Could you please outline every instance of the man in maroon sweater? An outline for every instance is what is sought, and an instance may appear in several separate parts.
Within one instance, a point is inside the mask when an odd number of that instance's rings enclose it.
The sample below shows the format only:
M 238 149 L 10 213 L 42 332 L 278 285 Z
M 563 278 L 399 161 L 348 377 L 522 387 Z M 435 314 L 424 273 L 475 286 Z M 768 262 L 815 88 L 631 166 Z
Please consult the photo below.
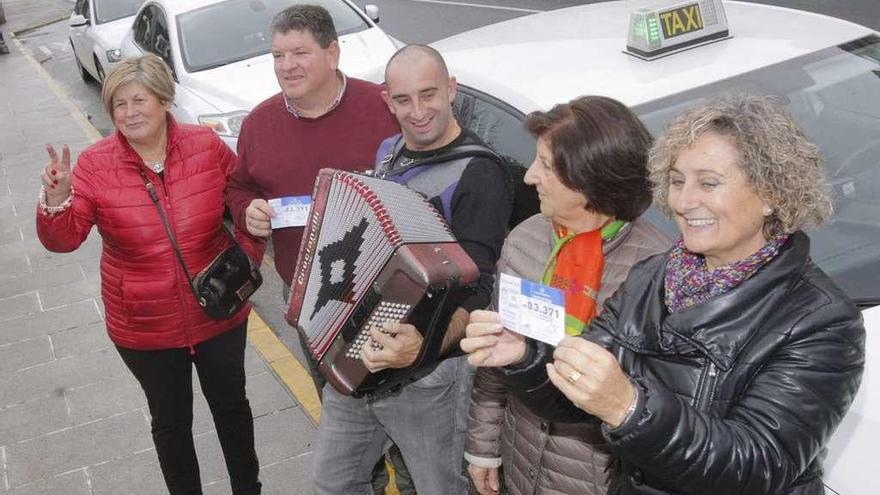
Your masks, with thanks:
M 255 237 L 265 239 L 272 235 L 276 269 L 287 288 L 290 284 L 303 232 L 302 225 L 271 230 L 270 220 L 274 213 L 267 200 L 275 198 L 310 195 L 318 170 L 327 167 L 348 170 L 364 170 L 372 168 L 376 150 L 383 139 L 400 131 L 399 127 L 380 97 L 381 86 L 346 76 L 338 70 L 340 48 L 332 19 L 326 10 L 319 6 L 295 5 L 281 12 L 273 19 L 271 44 L 275 72 L 282 91 L 259 104 L 244 121 L 238 140 L 239 165 L 232 174 L 227 196 L 227 203 L 237 226 Z

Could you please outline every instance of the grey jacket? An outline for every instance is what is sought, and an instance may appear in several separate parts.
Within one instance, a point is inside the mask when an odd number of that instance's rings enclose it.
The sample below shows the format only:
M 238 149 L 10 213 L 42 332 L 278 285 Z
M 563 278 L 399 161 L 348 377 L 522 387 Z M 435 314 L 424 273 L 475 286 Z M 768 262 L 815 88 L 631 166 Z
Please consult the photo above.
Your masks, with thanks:
M 505 484 L 510 494 L 571 494 L 594 495 L 606 493 L 608 480 L 606 469 L 608 457 L 598 425 L 551 423 L 538 418 L 507 392 L 496 368 L 479 368 L 475 379 L 468 419 L 468 437 L 465 457 L 470 463 L 484 467 L 496 467 L 503 464 Z M 605 243 L 603 247 L 605 262 L 597 303 L 599 312 L 603 302 L 622 284 L 633 264 L 650 256 L 667 250 L 671 244 L 664 234 L 644 220 L 638 219 L 622 229 L 614 239 Z M 540 281 L 553 245 L 553 232 L 550 220 L 539 214 L 526 220 L 513 230 L 505 242 L 498 264 L 498 271 L 534 281 Z

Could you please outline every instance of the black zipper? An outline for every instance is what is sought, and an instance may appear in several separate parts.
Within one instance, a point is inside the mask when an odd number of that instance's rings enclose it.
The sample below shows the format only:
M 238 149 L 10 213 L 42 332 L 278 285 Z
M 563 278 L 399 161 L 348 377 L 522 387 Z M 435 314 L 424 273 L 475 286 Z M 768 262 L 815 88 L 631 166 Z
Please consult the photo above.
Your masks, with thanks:
M 715 364 L 710 359 L 706 358 L 708 365 L 700 381 L 701 385 L 696 401 L 696 407 L 703 412 L 708 410 L 714 397 L 716 382 L 717 384 L 718 370 Z

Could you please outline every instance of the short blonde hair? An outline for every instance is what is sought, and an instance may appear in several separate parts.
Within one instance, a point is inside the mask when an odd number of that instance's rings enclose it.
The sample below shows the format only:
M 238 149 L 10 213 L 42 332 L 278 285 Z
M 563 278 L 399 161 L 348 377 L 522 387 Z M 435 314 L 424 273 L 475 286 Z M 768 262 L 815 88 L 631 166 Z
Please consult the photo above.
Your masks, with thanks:
M 654 188 L 654 203 L 670 217 L 672 212 L 668 205 L 669 171 L 681 151 L 691 146 L 705 133 L 714 132 L 732 139 L 740 154 L 740 165 L 759 198 L 773 208 L 773 213 L 765 219 L 763 230 L 765 237 L 769 238 L 779 233 L 791 233 L 808 225 L 819 226 L 832 214 L 832 205 L 824 170 L 824 163 L 817 146 L 810 142 L 796 125 L 785 108 L 772 97 L 748 95 L 725 96 L 687 111 L 675 118 L 650 150 L 648 163 L 650 178 Z
M 139 57 L 127 58 L 118 63 L 105 79 L 102 89 L 102 102 L 105 112 L 112 117 L 112 100 L 115 93 L 120 87 L 132 82 L 140 84 L 163 103 L 168 103 L 174 100 L 175 90 L 173 75 L 164 61 L 154 54 L 149 53 Z

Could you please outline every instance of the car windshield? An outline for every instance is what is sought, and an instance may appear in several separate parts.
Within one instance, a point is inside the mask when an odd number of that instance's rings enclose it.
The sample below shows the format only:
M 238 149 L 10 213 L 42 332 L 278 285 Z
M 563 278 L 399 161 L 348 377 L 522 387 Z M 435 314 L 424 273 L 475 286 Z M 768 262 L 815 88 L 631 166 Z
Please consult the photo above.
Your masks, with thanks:
M 812 258 L 862 307 L 880 304 L 880 168 L 880 38 L 872 35 L 859 40 L 640 106 L 634 109 L 654 135 L 660 134 L 669 120 L 684 110 L 723 93 L 752 93 L 776 95 L 786 105 L 796 121 L 824 155 L 834 203 L 834 216 L 822 228 L 810 233 Z M 678 235 L 674 226 L 659 219 L 660 213 L 650 211 L 649 218 L 663 224 L 666 231 Z
M 273 16 L 291 4 L 290 0 L 229 0 L 185 13 L 176 17 L 182 58 L 188 72 L 196 72 L 265 54 L 270 51 L 270 23 Z M 370 26 L 355 11 L 342 1 L 320 1 L 312 0 L 308 3 L 321 5 L 327 9 L 333 18 L 337 32 L 340 36 L 366 29 Z
M 96 21 L 98 25 L 134 15 L 144 0 L 95 0 L 94 4 Z

